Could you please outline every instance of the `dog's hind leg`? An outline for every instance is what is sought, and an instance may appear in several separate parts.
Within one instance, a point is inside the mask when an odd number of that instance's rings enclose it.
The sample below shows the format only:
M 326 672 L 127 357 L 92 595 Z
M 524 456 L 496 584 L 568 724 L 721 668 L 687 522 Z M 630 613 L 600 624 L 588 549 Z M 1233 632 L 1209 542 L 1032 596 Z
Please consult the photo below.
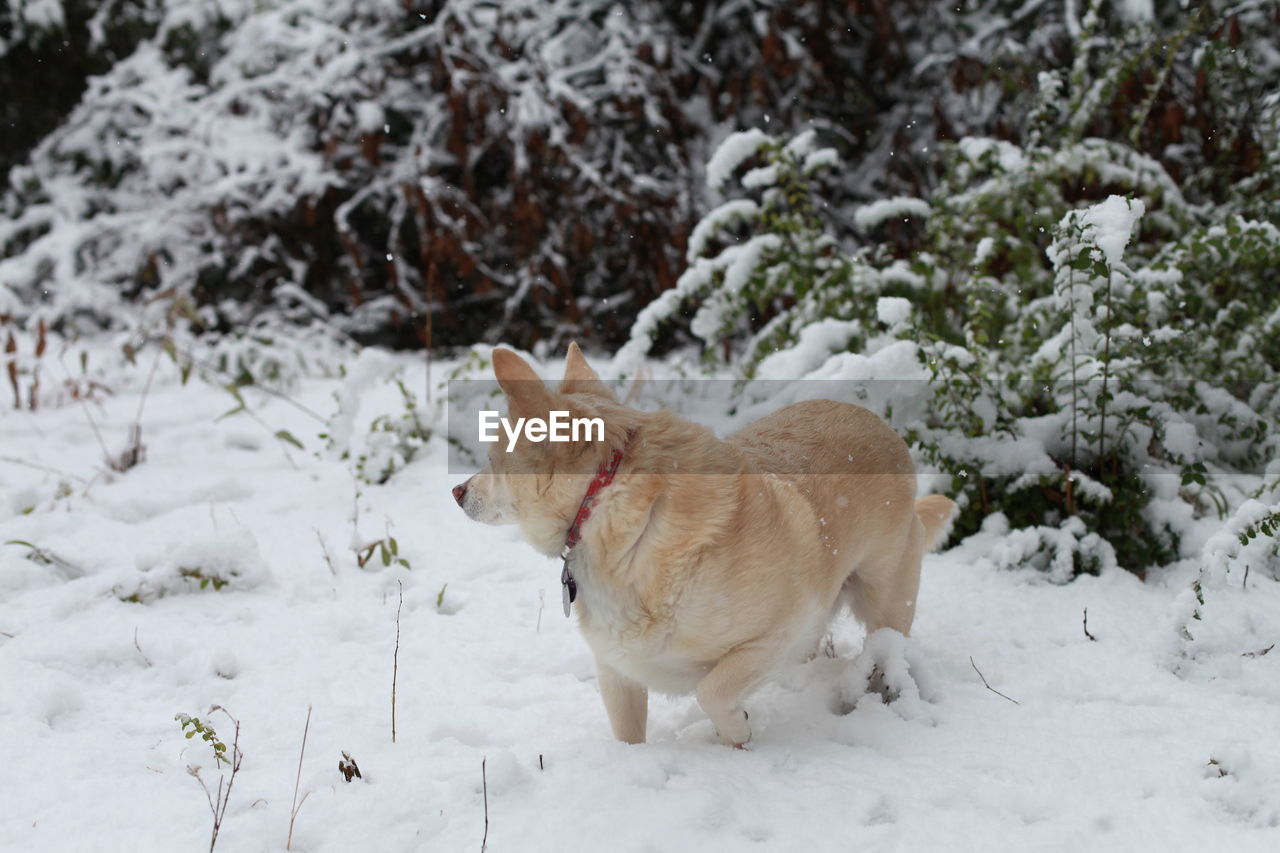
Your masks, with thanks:
M 924 526 L 918 518 L 912 517 L 906 543 L 897 554 L 886 555 L 878 560 L 860 568 L 846 580 L 841 593 L 842 598 L 870 634 L 883 627 L 891 628 L 907 636 L 913 623 L 920 580 L 921 564 L 926 547 Z
M 786 644 L 763 642 L 758 645 L 741 646 L 726 654 L 698 683 L 696 694 L 699 705 L 711 720 L 721 741 L 740 749 L 752 738 L 746 712 L 741 706 L 742 700 L 776 668 L 778 648 Z
M 597 660 L 597 672 L 601 695 L 615 736 L 618 740 L 633 744 L 643 743 L 646 737 L 647 719 L 647 689 L 640 684 L 627 678 L 604 662 Z

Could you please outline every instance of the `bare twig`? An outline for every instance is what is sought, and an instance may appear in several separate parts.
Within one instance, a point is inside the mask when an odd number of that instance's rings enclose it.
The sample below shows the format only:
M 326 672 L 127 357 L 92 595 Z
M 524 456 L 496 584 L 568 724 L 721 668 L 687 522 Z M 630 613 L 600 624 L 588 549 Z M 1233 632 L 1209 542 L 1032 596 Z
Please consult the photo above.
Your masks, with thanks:
M 359 501 L 361 494 L 354 470 L 355 469 L 351 469 L 350 474 L 352 479 L 353 489 L 353 496 L 351 520 L 353 530 L 352 535 L 353 548 L 361 539 L 359 532 L 359 518 L 360 514 Z
M 337 570 L 329 550 L 327 544 L 318 528 L 313 528 L 321 547 L 325 561 L 333 575 L 337 576 Z
M 489 819 L 487 793 L 486 757 L 482 761 L 482 784 L 484 804 L 484 833 L 482 841 L 481 853 L 485 853 L 487 846 L 487 838 L 489 827 Z
M 991 687 L 979 669 L 971 656 L 969 658 L 971 665 L 980 677 L 984 685 L 987 689 L 1013 703 L 1016 705 L 1021 705 L 1018 701 L 1010 697 Z
M 286 846 L 286 850 L 290 850 L 294 825 L 297 817 L 310 792 L 304 794 L 301 801 L 297 800 L 302 767 L 312 711 L 313 706 L 309 705 L 304 726 L 304 731 L 297 769 L 289 829 Z
M 141 648 L 138 639 L 138 629 L 136 626 L 133 638 L 135 647 L 139 653 L 147 667 L 151 667 L 152 663 Z
M 293 459 L 286 446 L 288 444 L 298 445 L 296 438 L 286 437 L 289 433 L 278 430 L 273 430 L 271 426 L 254 411 L 245 405 L 242 412 L 264 430 L 272 435 L 287 462 L 295 470 L 299 470 L 299 466 Z
M 117 456 L 108 456 L 107 463 L 112 470 L 124 472 L 134 467 L 143 461 L 145 450 L 141 437 L 142 433 L 142 418 L 145 408 L 161 358 L 164 353 L 163 347 L 158 347 L 142 390 L 134 420 L 130 426 L 128 442 L 124 450 Z
M 4 462 L 29 468 L 84 483 L 88 482 L 85 478 L 62 470 L 31 462 L 7 455 L 0 454 L 0 462 Z
M 149 394 L 162 356 L 164 351 L 162 347 L 157 349 L 156 356 L 149 372 L 139 401 L 139 405 L 135 417 L 135 423 L 140 423 Z
M 428 306 L 425 312 L 425 344 L 424 348 L 426 359 L 425 386 L 425 404 L 429 407 L 431 403 L 431 380 L 433 333 L 433 317 L 431 288 L 435 264 L 432 263 L 433 269 L 429 270 L 426 278 L 427 300 Z
M 396 698 L 398 671 L 398 655 L 400 644 L 400 620 L 403 601 L 403 587 L 402 582 L 398 581 L 399 591 L 399 599 L 396 614 L 396 628 L 395 645 L 393 655 L 393 674 L 391 694 L 391 722 L 392 742 L 395 743 L 397 730 L 396 723 Z
M 1088 628 L 1087 617 L 1087 608 L 1084 608 L 1083 617 L 1083 632 L 1090 641 L 1097 641 L 1097 638 L 1091 634 Z
M 543 754 L 539 754 L 539 766 L 540 770 L 545 770 L 543 758 Z
M 108 466 L 114 468 L 113 464 L 113 457 L 104 440 L 92 415 L 87 402 L 81 395 L 76 398 L 82 409 L 102 452 L 104 460 Z
M 1275 647 L 1275 643 L 1274 643 L 1267 647 L 1256 651 L 1242 653 L 1242 656 L 1249 657 L 1259 657 L 1264 656 L 1270 652 Z

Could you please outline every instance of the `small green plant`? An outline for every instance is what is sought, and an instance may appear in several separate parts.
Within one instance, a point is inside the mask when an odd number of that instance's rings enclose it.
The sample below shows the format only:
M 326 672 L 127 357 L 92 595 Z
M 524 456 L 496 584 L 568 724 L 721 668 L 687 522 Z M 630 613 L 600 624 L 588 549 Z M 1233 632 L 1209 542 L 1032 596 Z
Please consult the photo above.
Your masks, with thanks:
M 211 574 L 206 574 L 201 568 L 178 567 L 178 575 L 182 578 L 196 581 L 201 590 L 211 587 L 217 592 L 230 585 L 230 579 Z
M 226 812 L 230 795 L 244 757 L 239 747 L 240 722 L 220 705 L 213 705 L 207 714 L 222 713 L 234 724 L 234 736 L 230 747 L 220 739 L 215 730 L 205 722 L 196 717 L 183 713 L 175 715 L 186 738 L 191 740 L 198 734 L 210 746 L 218 766 L 225 766 L 230 772 L 229 776 L 220 773 L 216 788 L 212 790 L 201 775 L 201 766 L 192 764 L 187 766 L 187 771 L 201 786 L 205 793 L 212 817 L 212 826 L 209 851 L 213 853 Z
M 3 544 L 28 548 L 25 558 L 39 565 L 52 566 L 76 574 L 80 574 L 80 569 L 75 565 L 59 556 L 52 551 L 25 540 L 14 539 L 7 541 Z
M 178 713 L 175 717 L 188 740 L 192 739 L 197 735 L 211 747 L 215 760 L 219 764 L 230 764 L 230 760 L 227 756 L 227 745 L 221 740 L 213 727 L 203 722 L 200 718 L 184 713 Z M 220 707 L 215 706 L 210 709 L 211 713 Z
M 1251 541 L 1257 538 L 1260 534 L 1269 537 L 1275 537 L 1280 530 L 1280 507 L 1269 511 L 1259 519 L 1248 524 L 1239 534 L 1238 540 L 1242 546 L 1248 546 Z
M 358 567 L 364 568 L 376 554 L 380 557 L 381 562 L 384 567 L 390 567 L 393 563 L 408 569 L 412 568 L 410 562 L 405 558 L 399 555 L 399 546 L 397 540 L 393 537 L 388 535 L 356 549 Z
M 1206 602 L 1206 590 L 1212 589 L 1217 593 L 1235 569 L 1244 569 L 1239 575 L 1241 586 L 1247 588 L 1251 566 L 1270 567 L 1271 578 L 1280 580 L 1280 505 L 1267 506 L 1254 498 L 1244 502 L 1222 525 L 1219 531 L 1206 542 L 1200 555 L 1200 571 L 1187 592 L 1182 593 L 1178 606 L 1180 611 L 1176 624 L 1183 657 L 1188 656 L 1188 646 L 1196 640 L 1194 623 L 1203 622 Z
M 258 553 L 256 540 L 244 529 L 216 531 L 203 535 L 191 530 L 181 539 L 139 555 L 137 570 L 124 578 L 113 588 L 115 595 L 123 601 L 147 604 L 169 596 L 184 595 L 215 596 L 230 589 L 245 591 L 253 588 L 271 572 Z

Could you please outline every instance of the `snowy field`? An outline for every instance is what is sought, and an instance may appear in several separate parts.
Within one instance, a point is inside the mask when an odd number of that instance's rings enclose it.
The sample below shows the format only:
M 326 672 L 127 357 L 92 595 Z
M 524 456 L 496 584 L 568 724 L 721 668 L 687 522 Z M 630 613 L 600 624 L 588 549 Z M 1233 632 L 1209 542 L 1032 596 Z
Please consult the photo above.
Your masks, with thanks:
M 231 747 L 233 727 L 216 703 L 239 719 L 242 760 L 216 846 L 220 852 L 285 849 L 305 722 L 311 710 L 291 848 L 303 851 L 481 851 L 493 851 L 1280 850 L 1280 652 L 1259 654 L 1280 639 L 1280 584 L 1258 571 L 1244 584 L 1236 572 L 1208 590 L 1194 644 L 1180 638 L 1195 559 L 1143 581 L 1121 570 L 1054 586 L 1033 570 L 997 571 L 986 557 L 1001 539 L 999 525 L 926 562 L 916 629 L 907 644 L 884 642 L 878 656 L 902 694 L 891 704 L 864 690 L 863 635 L 847 617 L 834 627 L 835 653 L 795 667 L 748 702 L 755 738 L 746 752 L 723 748 L 691 696 L 652 699 L 648 745 L 626 746 L 612 741 L 585 643 L 559 610 L 559 563 L 539 557 L 510 530 L 471 523 L 454 503 L 441 439 L 383 485 L 356 485 L 351 466 L 316 436 L 326 428 L 288 400 L 246 389 L 247 411 L 218 419 L 236 404 L 225 390 L 194 379 L 184 387 L 165 360 L 141 415 L 146 460 L 124 473 L 107 472 L 84 407 L 74 403 L 0 415 L 0 543 L 0 565 L 0 851 L 193 851 L 208 848 L 210 806 L 188 765 L 215 787 L 220 772 L 203 740 L 185 740 L 175 714 L 199 716 Z M 112 452 L 124 448 L 146 378 L 149 356 L 133 371 L 116 370 L 88 409 Z M 357 445 L 378 410 L 390 410 L 398 392 L 383 376 L 371 380 L 352 427 Z M 327 418 L 342 380 L 308 378 L 291 390 L 292 399 Z M 357 564 L 356 547 L 390 536 L 409 565 Z M 346 750 L 364 777 L 346 783 L 337 767 Z M 403 361 L 406 386 L 423 387 L 421 365 Z M 392 659 L 396 665 L 396 743 L 392 742 Z M 306 450 L 274 437 L 284 429 Z

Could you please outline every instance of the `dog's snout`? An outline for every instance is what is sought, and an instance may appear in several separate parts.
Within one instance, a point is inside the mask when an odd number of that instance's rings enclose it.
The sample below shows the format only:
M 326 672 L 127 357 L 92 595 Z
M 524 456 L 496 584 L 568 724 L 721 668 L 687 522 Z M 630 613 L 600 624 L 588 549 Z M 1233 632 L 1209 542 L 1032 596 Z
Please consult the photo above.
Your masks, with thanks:
M 452 493 L 459 506 L 463 506 L 467 491 L 467 483 L 464 482 L 452 488 Z

